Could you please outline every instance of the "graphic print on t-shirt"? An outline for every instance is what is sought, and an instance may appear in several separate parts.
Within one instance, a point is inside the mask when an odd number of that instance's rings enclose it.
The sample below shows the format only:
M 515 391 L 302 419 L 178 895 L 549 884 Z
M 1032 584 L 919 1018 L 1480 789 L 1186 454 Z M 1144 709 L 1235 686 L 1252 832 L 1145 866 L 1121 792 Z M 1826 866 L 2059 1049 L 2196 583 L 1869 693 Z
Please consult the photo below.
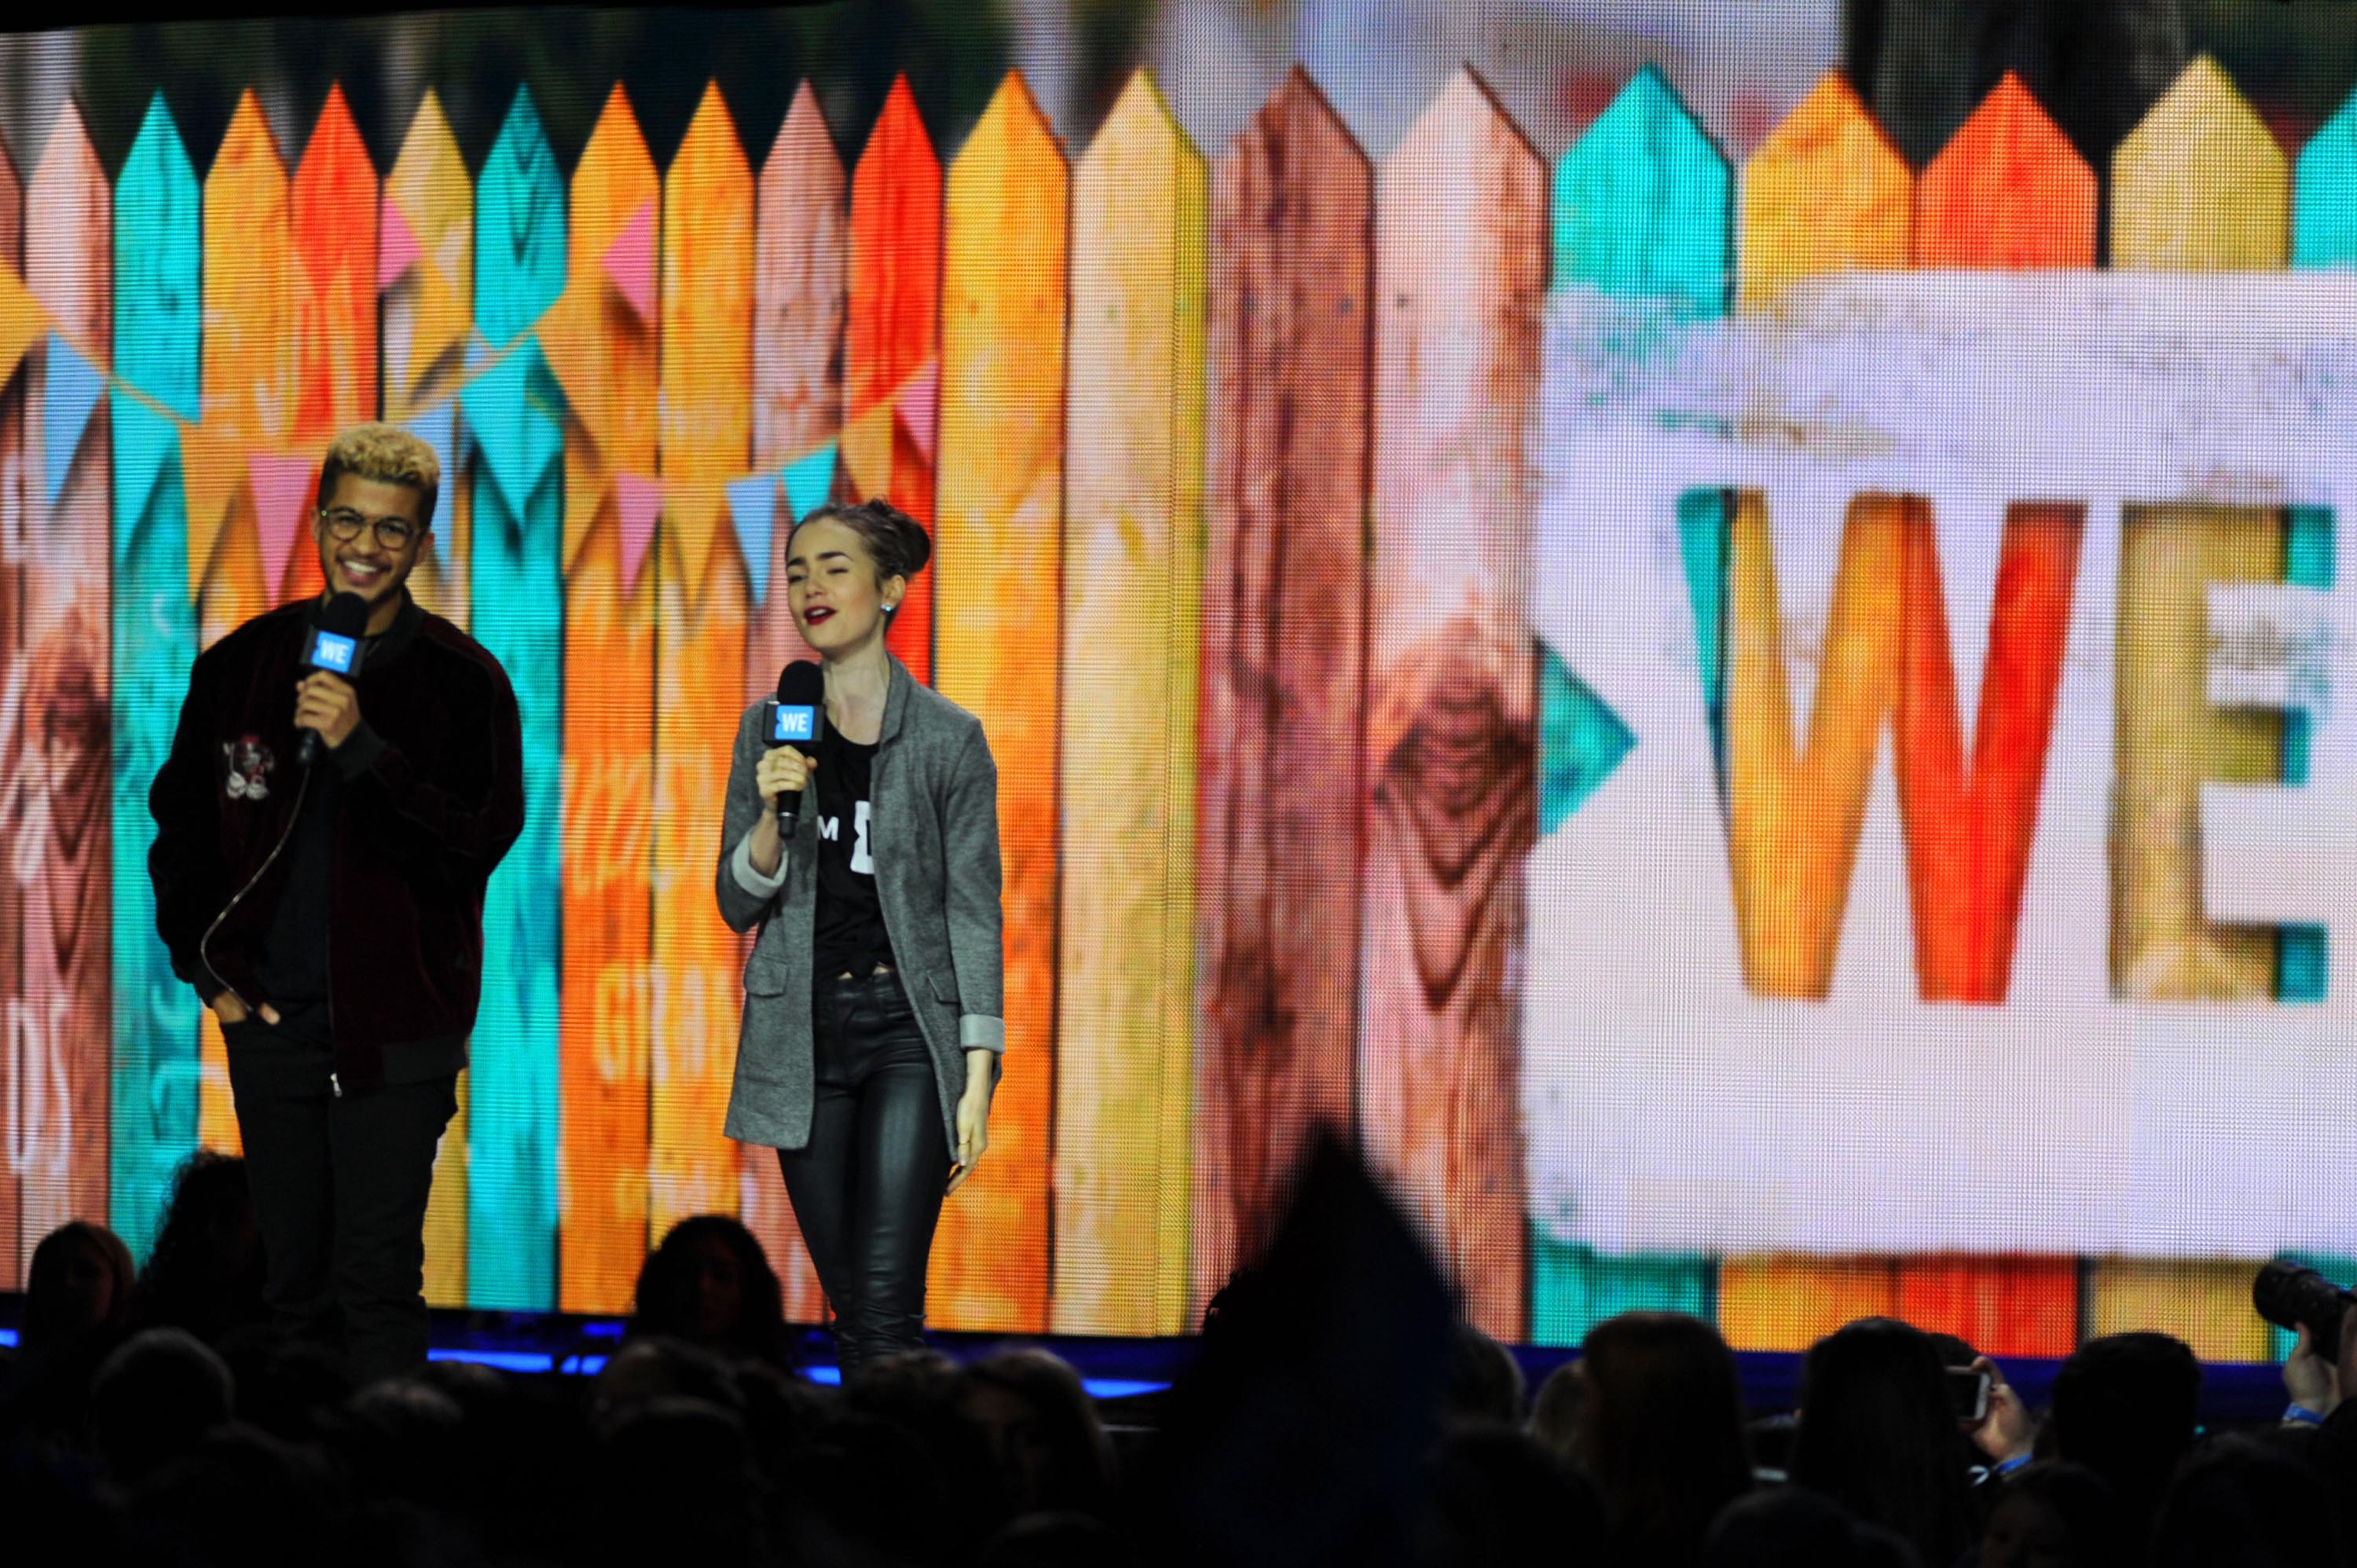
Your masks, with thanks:
M 863 799 L 855 802 L 854 839 L 849 864 L 850 869 L 856 874 L 873 876 L 874 863 L 870 847 L 871 810 L 869 801 Z M 825 842 L 838 842 L 840 834 L 840 817 L 821 816 L 818 821 L 818 835 Z

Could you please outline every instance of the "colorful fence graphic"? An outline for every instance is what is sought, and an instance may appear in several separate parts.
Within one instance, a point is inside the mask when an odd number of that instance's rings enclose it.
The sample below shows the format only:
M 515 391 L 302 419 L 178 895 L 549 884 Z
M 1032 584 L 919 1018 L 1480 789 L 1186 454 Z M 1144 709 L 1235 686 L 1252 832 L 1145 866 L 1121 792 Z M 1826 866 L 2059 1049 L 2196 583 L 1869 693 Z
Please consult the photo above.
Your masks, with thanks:
M 1290 1160 L 1320 1122 L 1355 1131 L 1495 1335 L 1558 1344 L 1636 1305 L 1714 1313 L 1738 1348 L 1790 1348 L 1860 1313 L 1893 1312 L 2002 1353 L 2060 1354 L 2088 1328 L 2163 1326 L 2222 1356 L 2270 1348 L 2239 1296 L 2269 1241 L 2169 1261 L 2069 1249 L 1627 1247 L 1559 1198 L 1548 1099 L 1579 1076 L 1551 1018 L 1560 930 L 1598 890 L 1550 871 L 1615 783 L 1649 776 L 1647 727 L 1604 695 L 1610 650 L 1558 649 L 1541 625 L 1564 483 L 1609 490 L 1611 472 L 1560 473 L 1543 450 L 1566 409 L 1688 363 L 1696 343 L 1781 329 L 1846 276 L 1918 285 L 2348 268 L 2357 260 L 2357 102 L 2290 159 L 2206 59 L 2097 172 L 2010 77 L 1919 176 L 1834 74 L 1738 169 L 1649 67 L 1550 166 L 1477 76 L 1460 72 L 1378 158 L 1297 70 L 1224 148 L 1198 148 L 1142 71 L 1075 156 L 1015 74 L 946 158 L 900 82 L 847 163 L 808 85 L 757 156 L 716 85 L 662 168 L 619 87 L 568 175 L 528 93 L 513 102 L 477 175 L 431 93 L 381 179 L 338 92 L 291 158 L 248 93 L 201 178 L 160 95 L 111 184 L 69 107 L 28 178 L 0 166 L 0 460 L 8 553 L 0 564 L 0 984 L 6 1004 L 0 1288 L 61 1219 L 102 1217 L 144 1250 L 178 1158 L 236 1140 L 218 1036 L 154 939 L 145 799 L 198 648 L 318 580 L 304 519 L 326 438 L 370 416 L 416 430 L 446 462 L 435 553 L 414 585 L 507 666 L 523 714 L 529 828 L 490 886 L 482 1015 L 428 1219 L 429 1294 L 447 1305 L 619 1311 L 651 1240 L 689 1213 L 739 1212 L 777 1260 L 792 1316 L 823 1310 L 770 1156 L 721 1138 L 745 949 L 712 908 L 709 875 L 736 713 L 803 649 L 780 591 L 791 522 L 829 496 L 888 495 L 935 529 L 937 552 L 892 633 L 900 658 L 985 723 L 1000 770 L 1010 1044 L 985 1165 L 944 1213 L 930 1300 L 941 1327 L 1178 1334 L 1267 1228 Z M 2053 776 L 2084 762 L 2056 714 L 2072 659 L 2109 659 L 2119 771 L 2105 976 L 2123 1003 L 2334 1006 L 2328 919 L 2216 917 L 2201 837 L 2212 789 L 2337 777 L 2337 739 L 2313 703 L 2222 700 L 2212 652 L 2225 584 L 2335 591 L 2335 516 L 2326 506 L 2126 495 L 2115 552 L 2078 499 L 2023 497 L 1962 525 L 1900 484 L 1835 497 L 1828 571 L 1809 576 L 1767 491 L 1700 476 L 1666 527 L 1687 692 L 1710 766 L 1675 785 L 1707 828 L 1661 875 L 1709 879 L 1731 902 L 1724 987 L 1802 1008 L 1838 994 L 1862 919 L 1861 835 L 1888 768 L 1905 830 L 1897 936 L 1926 1003 L 2005 1010 Z M 2117 585 L 2117 650 L 2080 648 L 2087 584 Z M 2109 181 L 2108 273 L 2097 273 L 2099 173 Z M 1721 409 L 1688 434 L 1757 442 Z

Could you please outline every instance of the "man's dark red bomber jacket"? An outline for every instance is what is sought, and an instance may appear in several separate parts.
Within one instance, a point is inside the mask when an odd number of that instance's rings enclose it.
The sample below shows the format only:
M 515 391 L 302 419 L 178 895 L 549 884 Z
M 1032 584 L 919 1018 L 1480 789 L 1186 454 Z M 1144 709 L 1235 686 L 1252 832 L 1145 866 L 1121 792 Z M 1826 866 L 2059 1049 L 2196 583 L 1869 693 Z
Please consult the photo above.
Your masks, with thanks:
M 488 876 L 522 832 L 525 812 L 519 713 L 506 673 L 489 652 L 446 620 L 428 615 L 400 656 L 375 671 L 364 663 L 356 685 L 363 728 L 344 743 L 363 745 L 368 766 L 346 779 L 329 887 L 329 995 L 337 1069 L 347 1086 L 381 1082 L 388 1047 L 466 1034 L 474 1025 L 480 992 L 482 903 Z M 210 1002 L 224 986 L 258 1002 L 253 971 L 285 877 L 286 855 L 264 867 L 287 832 L 301 784 L 293 709 L 313 604 L 300 601 L 250 620 L 197 659 L 170 755 L 149 792 L 158 832 L 149 857 L 160 932 L 176 972 Z

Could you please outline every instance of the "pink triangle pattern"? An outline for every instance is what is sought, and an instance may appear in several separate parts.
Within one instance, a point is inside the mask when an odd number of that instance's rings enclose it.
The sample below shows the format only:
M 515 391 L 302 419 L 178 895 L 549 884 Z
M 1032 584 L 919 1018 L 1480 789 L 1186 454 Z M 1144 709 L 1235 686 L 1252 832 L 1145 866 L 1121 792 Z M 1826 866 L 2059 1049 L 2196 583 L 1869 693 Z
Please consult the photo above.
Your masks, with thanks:
M 626 596 L 635 588 L 653 538 L 663 498 L 661 479 L 625 473 L 617 478 L 618 505 L 621 532 L 622 574 L 621 591 Z
M 277 585 L 285 581 L 300 528 L 317 482 L 317 465 L 308 456 L 257 453 L 249 456 L 249 474 L 266 577 L 274 599 Z
M 603 267 L 618 290 L 643 321 L 652 323 L 655 314 L 655 207 L 651 199 L 643 203 L 604 253 Z
M 394 200 L 389 196 L 382 200 L 379 241 L 377 285 L 381 293 L 397 281 L 422 258 L 422 248 L 416 234 Z
M 940 360 L 936 358 L 927 360 L 922 369 L 903 386 L 896 400 L 896 413 L 902 426 L 929 466 L 933 462 L 937 431 Z

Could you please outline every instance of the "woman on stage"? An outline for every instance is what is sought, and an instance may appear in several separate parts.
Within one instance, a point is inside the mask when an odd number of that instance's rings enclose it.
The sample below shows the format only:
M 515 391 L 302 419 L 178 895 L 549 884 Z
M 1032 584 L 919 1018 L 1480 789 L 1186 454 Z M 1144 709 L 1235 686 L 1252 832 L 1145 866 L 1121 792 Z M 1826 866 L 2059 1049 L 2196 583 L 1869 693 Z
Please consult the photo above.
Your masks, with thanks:
M 1004 1038 L 999 852 L 994 762 L 978 719 L 917 682 L 884 645 L 889 619 L 931 548 L 923 528 L 888 502 L 820 507 L 796 527 L 786 547 L 789 608 L 823 671 L 824 722 L 816 757 L 767 743 L 764 702 L 747 709 L 737 736 L 715 885 L 720 911 L 735 930 L 759 929 L 749 961 L 727 1136 L 776 1148 L 791 1205 L 834 1313 L 839 1361 L 846 1378 L 880 1357 L 920 1346 L 928 1255 L 943 1197 L 968 1178 L 982 1153 Z M 781 832 L 780 797 L 793 813 Z

